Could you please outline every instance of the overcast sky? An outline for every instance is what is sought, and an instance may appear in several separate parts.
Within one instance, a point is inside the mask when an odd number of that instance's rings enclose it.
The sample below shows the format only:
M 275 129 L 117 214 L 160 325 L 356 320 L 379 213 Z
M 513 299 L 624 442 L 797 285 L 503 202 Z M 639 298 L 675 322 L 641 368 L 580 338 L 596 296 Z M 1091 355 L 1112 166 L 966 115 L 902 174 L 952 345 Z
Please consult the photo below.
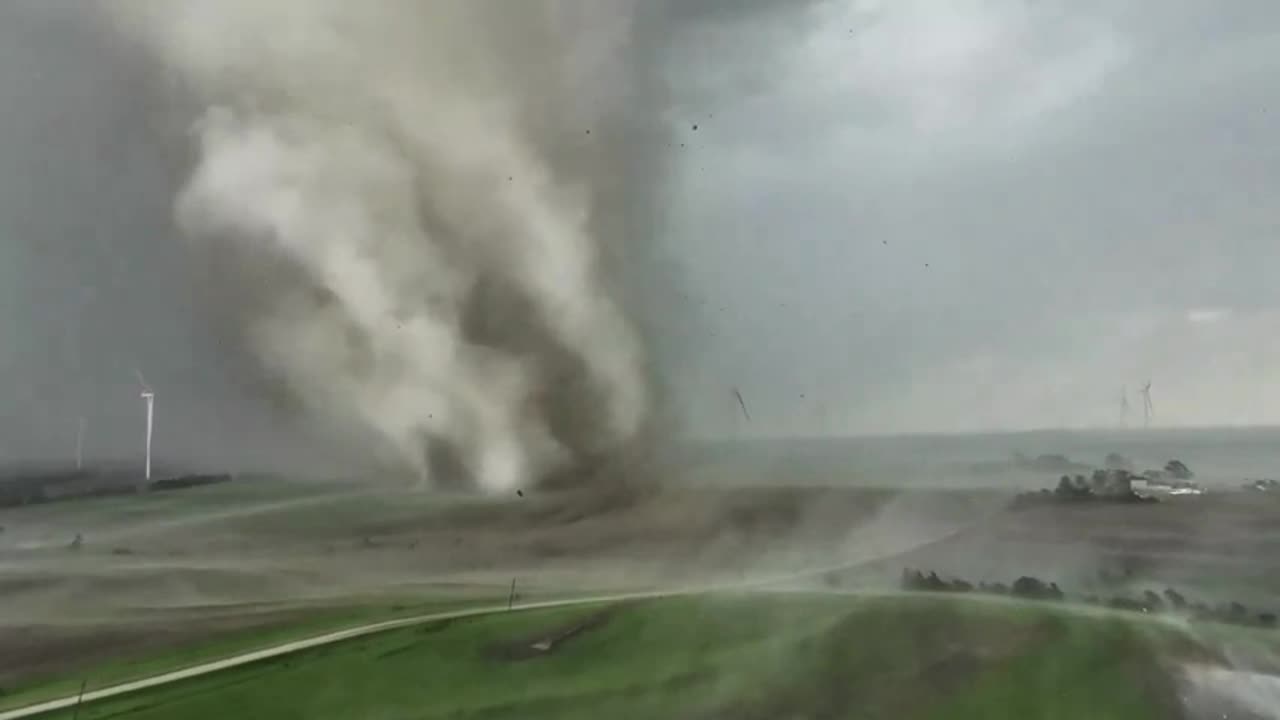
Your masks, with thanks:
M 1280 4 L 1263 0 L 1219 4 L 1188 0 L 884 0 L 832 0 L 690 30 L 672 58 L 684 147 L 670 191 L 669 241 L 686 263 L 705 342 L 683 345 L 697 356 L 682 395 L 699 428 L 732 425 L 737 406 L 726 387 L 736 383 L 752 404 L 753 422 L 729 430 L 766 433 L 944 431 L 1116 425 L 1124 385 L 1137 422 L 1140 384 L 1150 379 L 1158 425 L 1280 423 L 1280 242 L 1276 191 L 1280 186 L 1280 148 L 1274 141 L 1280 105 Z
M 89 457 L 137 458 L 143 443 L 143 409 L 137 371 L 156 389 L 157 456 L 224 467 L 229 463 L 256 466 L 299 457 L 297 435 L 282 429 L 281 418 L 253 380 L 246 356 L 230 347 L 202 301 L 204 274 L 173 229 L 172 207 L 186 161 L 185 118 L 158 88 L 162 79 L 90 21 L 88 4 L 79 0 L 13 0 L 0 4 L 0 389 L 0 461 L 68 459 L 73 455 L 79 418 L 86 417 L 85 450 Z
M 1280 209 L 1280 146 L 1275 142 L 1280 90 L 1280 5 L 1271 0 L 818 0 L 808 2 L 691 0 L 671 5 L 672 28 L 660 59 L 672 104 L 652 110 L 672 127 L 671 172 L 662 188 L 662 242 L 684 289 L 658 353 L 687 428 L 698 434 L 844 434 L 1116 425 L 1124 385 L 1137 422 L 1139 385 L 1149 379 L 1159 425 L 1280 423 Z M 76 3 L 17 1 L 0 4 L 0 339 L 0 453 L 8 457 L 56 455 L 73 444 L 77 416 L 90 417 L 90 449 L 119 455 L 139 432 L 135 366 L 159 389 L 158 410 L 177 453 L 213 459 L 227 446 L 275 448 L 285 441 L 275 414 L 199 303 L 199 273 L 173 233 L 169 210 L 184 162 L 179 124 L 150 86 L 158 79 L 77 17 Z M 751 404 L 753 421 L 746 425 L 730 392 L 737 385 Z

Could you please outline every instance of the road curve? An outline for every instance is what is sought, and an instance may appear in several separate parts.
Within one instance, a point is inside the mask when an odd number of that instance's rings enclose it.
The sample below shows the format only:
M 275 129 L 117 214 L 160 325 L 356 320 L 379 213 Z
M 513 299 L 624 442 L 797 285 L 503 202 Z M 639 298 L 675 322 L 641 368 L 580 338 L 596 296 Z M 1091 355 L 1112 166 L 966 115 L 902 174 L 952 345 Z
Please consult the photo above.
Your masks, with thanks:
M 73 707 L 80 702 L 89 703 L 201 676 L 329 644 L 423 623 L 510 612 L 676 596 L 696 592 L 691 590 L 638 592 L 514 604 L 509 608 L 505 605 L 480 607 L 420 615 L 374 623 L 332 632 L 198 665 L 108 687 L 85 692 L 82 698 L 77 694 L 5 711 L 0 711 L 0 720 L 18 720 Z
M 396 629 L 430 622 L 465 618 L 510 612 L 598 604 L 631 600 L 666 598 L 712 593 L 757 590 L 818 577 L 829 572 L 845 570 L 955 536 L 966 529 L 949 528 L 938 537 L 922 539 L 911 546 L 898 548 L 890 552 L 880 549 L 864 557 L 846 558 L 839 563 L 821 567 L 810 567 L 783 574 L 673 589 L 639 591 L 505 605 L 479 607 L 420 615 L 362 625 L 290 642 L 133 681 L 68 696 L 0 712 L 0 720 L 19 720 L 74 707 L 79 703 L 88 703 L 128 694 L 326 645 Z

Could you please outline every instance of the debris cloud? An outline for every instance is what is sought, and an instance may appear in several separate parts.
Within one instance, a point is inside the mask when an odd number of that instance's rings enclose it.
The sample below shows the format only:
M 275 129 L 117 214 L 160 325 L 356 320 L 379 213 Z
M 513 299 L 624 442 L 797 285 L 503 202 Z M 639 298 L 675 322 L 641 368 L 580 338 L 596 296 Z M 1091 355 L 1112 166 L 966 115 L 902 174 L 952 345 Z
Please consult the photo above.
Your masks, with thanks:
M 111 22 L 155 57 L 201 109 L 193 126 L 194 166 L 175 203 L 180 228 L 214 259 L 242 332 L 264 365 L 312 414 L 349 424 L 396 464 L 433 483 L 465 481 L 491 492 L 505 492 L 620 452 L 644 432 L 651 404 L 644 349 L 615 287 L 620 244 L 632 242 L 603 212 L 629 191 L 610 147 L 632 110 L 628 62 L 639 3 L 626 0 L 590 3 L 530 2 L 287 0 L 117 0 L 105 5 Z

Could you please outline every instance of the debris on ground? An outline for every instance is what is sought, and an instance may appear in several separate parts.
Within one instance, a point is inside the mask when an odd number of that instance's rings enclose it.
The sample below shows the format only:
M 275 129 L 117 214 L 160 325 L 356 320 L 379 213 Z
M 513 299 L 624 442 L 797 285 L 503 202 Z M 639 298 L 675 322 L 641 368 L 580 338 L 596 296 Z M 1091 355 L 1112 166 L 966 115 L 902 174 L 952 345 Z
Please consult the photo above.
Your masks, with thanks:
M 527 637 L 521 640 L 496 647 L 491 652 L 496 658 L 507 661 L 524 661 L 547 655 L 556 651 L 572 639 L 590 631 L 604 626 L 620 606 L 611 606 L 588 616 L 531 637 Z

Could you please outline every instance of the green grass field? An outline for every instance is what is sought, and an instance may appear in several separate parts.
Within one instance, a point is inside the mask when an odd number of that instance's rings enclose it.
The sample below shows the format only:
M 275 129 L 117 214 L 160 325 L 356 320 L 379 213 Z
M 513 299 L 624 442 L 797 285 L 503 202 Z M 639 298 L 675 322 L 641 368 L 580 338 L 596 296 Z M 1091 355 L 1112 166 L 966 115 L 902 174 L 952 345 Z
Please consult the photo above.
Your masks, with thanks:
M 22 707 L 76 693 L 84 680 L 87 690 L 103 688 L 296 640 L 325 634 L 350 627 L 470 607 L 498 604 L 501 599 L 476 597 L 425 602 L 381 603 L 314 610 L 294 622 L 283 622 L 272 626 L 227 632 L 214 639 L 160 654 L 122 659 L 93 669 L 83 675 L 40 681 L 15 688 L 10 688 L 0 696 L 0 710 Z
M 1072 615 L 1052 608 L 926 598 L 857 599 L 835 596 L 770 596 L 671 599 L 615 606 L 595 625 L 539 654 L 530 646 L 601 615 L 599 606 L 519 612 L 407 628 L 337 644 L 82 708 L 79 718 L 218 720 L 226 717 L 313 720 L 371 720 L 455 718 L 664 718 L 772 720 L 778 718 L 1125 718 L 1167 718 L 1176 694 L 1161 660 L 1199 654 L 1193 642 L 1171 625 Z

